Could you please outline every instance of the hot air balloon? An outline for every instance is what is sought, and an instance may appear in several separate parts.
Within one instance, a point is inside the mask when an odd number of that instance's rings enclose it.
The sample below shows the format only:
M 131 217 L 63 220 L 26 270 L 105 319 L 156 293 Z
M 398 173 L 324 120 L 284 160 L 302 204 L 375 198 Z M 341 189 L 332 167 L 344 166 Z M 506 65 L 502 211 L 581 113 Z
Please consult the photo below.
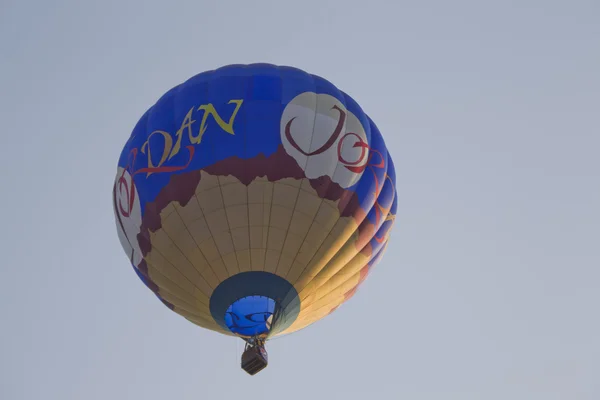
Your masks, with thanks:
M 242 338 L 246 343 L 241 367 L 252 375 L 266 367 L 268 360 L 264 345 L 268 339 L 300 330 L 327 316 L 350 298 L 383 256 L 395 218 L 397 204 L 394 165 L 377 126 L 351 97 L 326 80 L 295 68 L 261 64 L 226 66 L 199 74 L 165 93 L 139 120 L 120 154 L 113 190 L 113 203 L 119 239 L 137 275 L 165 306 L 200 327 Z

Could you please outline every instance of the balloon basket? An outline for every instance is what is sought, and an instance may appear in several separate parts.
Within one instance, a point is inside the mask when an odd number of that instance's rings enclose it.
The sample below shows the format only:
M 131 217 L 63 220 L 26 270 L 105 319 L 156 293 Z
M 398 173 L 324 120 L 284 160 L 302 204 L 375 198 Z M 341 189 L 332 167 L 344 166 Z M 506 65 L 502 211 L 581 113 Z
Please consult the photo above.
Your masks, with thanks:
M 262 343 L 256 343 L 254 344 L 246 343 L 245 349 L 242 355 L 241 360 L 241 368 L 249 374 L 253 376 L 268 366 L 268 355 Z

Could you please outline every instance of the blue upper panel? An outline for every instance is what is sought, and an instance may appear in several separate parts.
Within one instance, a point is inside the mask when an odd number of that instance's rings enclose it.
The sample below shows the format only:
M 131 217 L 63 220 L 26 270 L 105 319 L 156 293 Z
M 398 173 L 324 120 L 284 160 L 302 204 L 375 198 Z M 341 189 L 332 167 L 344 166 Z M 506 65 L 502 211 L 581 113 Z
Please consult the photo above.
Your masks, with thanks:
M 387 166 L 377 167 L 380 159 L 387 160 L 388 156 L 384 141 L 379 131 L 354 100 L 325 79 L 292 67 L 279 67 L 268 64 L 232 65 L 199 74 L 165 93 L 139 120 L 121 154 L 119 165 L 129 170 L 139 191 L 142 213 L 146 203 L 153 200 L 169 180 L 172 174 L 201 169 L 232 156 L 248 159 L 261 155 L 269 156 L 275 152 L 281 144 L 280 127 L 282 113 L 286 105 L 299 94 L 306 92 L 332 95 L 360 120 L 366 133 L 371 152 L 371 166 L 351 189 L 356 192 L 365 210 L 371 209 L 375 199 L 373 193 L 376 186 L 385 180 Z M 197 137 L 202 130 L 201 143 L 190 143 L 190 137 Z M 233 100 L 243 100 L 243 105 L 236 104 Z M 227 133 L 227 127 L 236 134 Z

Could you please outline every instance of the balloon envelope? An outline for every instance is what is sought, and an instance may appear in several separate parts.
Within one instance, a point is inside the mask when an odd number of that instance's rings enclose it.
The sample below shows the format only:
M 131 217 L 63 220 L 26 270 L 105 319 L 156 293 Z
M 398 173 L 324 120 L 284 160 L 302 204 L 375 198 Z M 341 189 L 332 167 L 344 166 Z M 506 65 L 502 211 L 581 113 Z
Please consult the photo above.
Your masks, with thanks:
M 199 326 L 229 335 L 270 337 L 299 330 L 328 315 L 352 296 L 385 251 L 396 211 L 395 169 L 378 128 L 353 99 L 326 80 L 294 68 L 257 64 L 228 66 L 199 74 L 167 92 L 140 118 L 120 156 L 113 191 L 113 202 L 119 239 L 138 276 L 167 307 Z

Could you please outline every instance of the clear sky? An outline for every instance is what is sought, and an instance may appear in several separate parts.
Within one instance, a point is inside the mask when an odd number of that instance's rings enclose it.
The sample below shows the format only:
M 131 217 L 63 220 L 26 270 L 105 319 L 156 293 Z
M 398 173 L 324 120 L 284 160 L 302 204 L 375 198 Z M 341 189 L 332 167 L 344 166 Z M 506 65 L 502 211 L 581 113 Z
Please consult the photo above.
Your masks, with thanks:
M 596 0 L 445 1 L 355 0 L 248 1 L 0 0 L 0 156 L 2 225 L 0 245 L 2 286 L 0 308 L 0 398 L 4 400 L 133 399 L 255 399 L 566 400 L 600 399 L 600 108 L 600 3 Z M 380 127 L 396 163 L 399 200 L 397 223 L 387 254 L 354 298 L 329 317 L 298 333 L 274 341 L 269 345 L 270 367 L 253 378 L 239 369 L 241 342 L 199 328 L 165 308 L 134 274 L 119 244 L 113 219 L 111 191 L 119 153 L 138 118 L 165 91 L 197 73 L 226 64 L 264 62 L 296 66 L 326 78 L 355 98 Z

